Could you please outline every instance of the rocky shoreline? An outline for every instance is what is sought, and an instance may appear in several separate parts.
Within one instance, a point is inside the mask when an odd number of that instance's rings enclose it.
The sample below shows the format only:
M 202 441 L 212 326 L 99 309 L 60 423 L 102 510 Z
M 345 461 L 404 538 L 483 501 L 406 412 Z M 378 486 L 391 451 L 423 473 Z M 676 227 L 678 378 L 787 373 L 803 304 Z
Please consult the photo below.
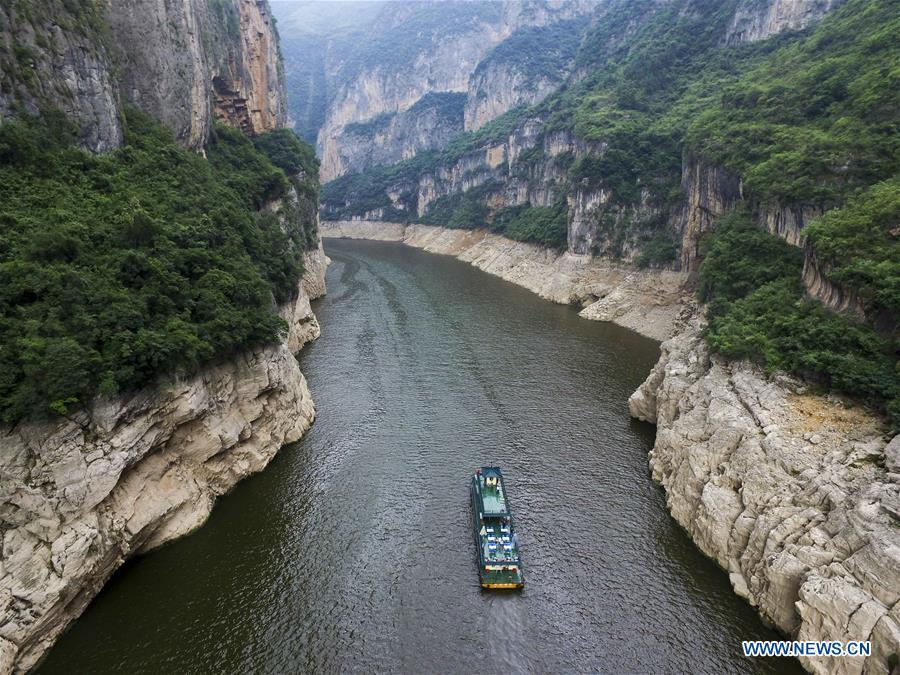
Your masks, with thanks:
M 605 259 L 569 253 L 561 253 L 532 244 L 515 241 L 481 230 L 463 230 L 416 224 L 404 224 L 357 220 L 322 222 L 320 229 L 322 237 L 395 241 L 434 253 L 453 256 L 488 273 L 528 289 L 543 298 L 561 304 L 582 306 L 581 316 L 590 320 L 610 321 L 656 340 L 665 340 L 673 335 L 679 319 L 693 304 L 690 293 L 685 290 L 686 275 L 668 270 L 640 270 Z
M 675 337 L 662 344 L 660 361 L 629 402 L 630 414 L 658 426 L 650 463 L 653 478 L 664 487 L 670 512 L 702 551 L 727 571 L 735 592 L 749 601 L 765 620 L 796 640 L 871 640 L 873 653 L 869 658 L 800 658 L 802 665 L 813 673 L 897 673 L 900 639 L 900 435 L 887 443 L 882 420 L 835 399 L 809 394 L 800 383 L 785 377 L 767 378 L 750 364 L 728 362 L 711 354 L 699 333 L 699 322 L 695 318 Z
M 78 617 L 111 575 L 126 559 L 196 530 L 208 517 L 216 499 L 244 478 L 263 469 L 284 444 L 298 440 L 312 424 L 316 413 L 312 397 L 294 354 L 319 334 L 319 325 L 310 308 L 310 299 L 324 294 L 325 259 L 321 246 L 305 256 L 306 272 L 296 299 L 280 309 L 290 328 L 284 343 L 250 351 L 207 369 L 194 377 L 148 388 L 121 399 L 99 400 L 70 418 L 41 423 L 26 423 L 0 430 L 0 520 L 2 524 L 3 563 L 0 567 L 0 673 L 26 670 L 34 665 L 71 621 Z

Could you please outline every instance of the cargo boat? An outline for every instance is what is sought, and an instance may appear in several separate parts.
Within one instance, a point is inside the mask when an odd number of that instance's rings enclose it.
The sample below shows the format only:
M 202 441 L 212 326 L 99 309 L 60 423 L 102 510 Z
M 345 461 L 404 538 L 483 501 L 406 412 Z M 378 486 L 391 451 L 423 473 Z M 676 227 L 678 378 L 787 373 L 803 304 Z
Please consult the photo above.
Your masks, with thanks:
M 476 471 L 472 479 L 471 492 L 474 516 L 474 529 L 475 541 L 478 554 L 479 574 L 482 588 L 491 589 L 519 589 L 524 587 L 524 575 L 520 556 L 517 536 L 514 531 L 512 515 L 509 506 L 502 474 L 499 467 L 483 467 Z

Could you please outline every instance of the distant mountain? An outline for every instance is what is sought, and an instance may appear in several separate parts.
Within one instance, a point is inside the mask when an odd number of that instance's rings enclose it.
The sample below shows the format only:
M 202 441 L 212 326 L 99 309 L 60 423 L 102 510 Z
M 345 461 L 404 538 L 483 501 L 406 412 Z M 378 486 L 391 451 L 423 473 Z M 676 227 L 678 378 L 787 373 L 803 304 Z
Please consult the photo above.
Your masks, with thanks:
M 537 102 L 557 88 L 566 78 L 586 16 L 598 5 L 590 0 L 511 0 L 504 2 L 430 1 L 418 0 L 411 2 L 274 2 L 273 9 L 279 21 L 290 100 L 290 115 L 298 133 L 312 142 L 315 138 L 322 161 L 321 177 L 327 179 L 408 158 L 422 151 L 441 147 L 465 130 L 475 128 L 514 106 Z M 461 94 L 459 108 L 435 108 L 433 94 Z M 527 30 L 555 26 L 543 39 Z M 533 50 L 536 45 L 541 67 L 532 69 Z M 379 132 L 361 138 L 361 129 Z

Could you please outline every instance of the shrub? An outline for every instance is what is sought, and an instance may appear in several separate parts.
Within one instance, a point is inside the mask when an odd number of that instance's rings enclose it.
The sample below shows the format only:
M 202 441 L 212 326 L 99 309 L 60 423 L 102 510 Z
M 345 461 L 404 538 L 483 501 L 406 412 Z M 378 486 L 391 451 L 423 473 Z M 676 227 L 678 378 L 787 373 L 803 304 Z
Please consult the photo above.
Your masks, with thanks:
M 859 295 L 868 314 L 891 316 L 895 323 L 900 313 L 900 246 L 897 229 L 900 224 L 900 176 L 877 184 L 850 200 L 845 207 L 831 211 L 812 223 L 805 231 L 819 261 L 825 269 L 827 277 L 841 286 L 855 290 Z
M 677 253 L 677 246 L 671 235 L 665 232 L 658 232 L 649 238 L 642 246 L 642 251 L 639 256 L 635 259 L 635 264 L 640 268 L 655 267 L 659 267 L 667 265 L 676 259 Z
M 532 242 L 559 250 L 564 250 L 567 245 L 568 227 L 567 206 L 564 200 L 547 207 L 534 207 L 529 204 L 508 207 L 498 210 L 491 225 L 491 229 L 512 239 Z

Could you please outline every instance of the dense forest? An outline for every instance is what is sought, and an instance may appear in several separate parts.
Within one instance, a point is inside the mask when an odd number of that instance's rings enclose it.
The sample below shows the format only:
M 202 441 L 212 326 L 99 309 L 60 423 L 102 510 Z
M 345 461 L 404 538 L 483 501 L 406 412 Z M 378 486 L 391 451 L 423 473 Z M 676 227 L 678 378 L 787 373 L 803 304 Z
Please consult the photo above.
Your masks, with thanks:
M 124 147 L 101 156 L 76 148 L 76 128 L 60 113 L 52 111 L 0 125 L 0 416 L 7 422 L 52 412 L 63 414 L 97 394 L 111 395 L 146 384 L 161 374 L 176 375 L 195 372 L 202 364 L 279 338 L 287 328 L 274 306 L 296 294 L 302 270 L 302 251 L 316 245 L 317 163 L 312 149 L 287 130 L 275 130 L 250 139 L 231 127 L 216 125 L 203 155 L 183 148 L 168 129 L 135 109 L 128 109 Z M 293 186 L 300 199 L 287 198 Z M 264 208 L 279 199 L 278 210 Z
M 900 425 L 897 315 L 900 308 L 900 249 L 896 237 L 900 213 L 900 58 L 900 12 L 891 0 L 850 0 L 808 29 L 781 34 L 760 42 L 729 44 L 725 34 L 737 1 L 681 0 L 667 3 L 615 0 L 602 6 L 580 38 L 574 77 L 556 94 L 534 106 L 511 110 L 473 133 L 461 135 L 441 151 L 422 153 L 404 162 L 342 177 L 323 186 L 323 218 L 372 217 L 489 230 L 564 250 L 573 194 L 602 190 L 607 204 L 597 223 L 596 255 L 621 256 L 627 241 L 639 253 L 631 260 L 640 266 L 678 266 L 681 234 L 674 225 L 683 206 L 682 167 L 688 161 L 720 168 L 740 179 L 742 200 L 737 213 L 701 244 L 700 297 L 710 303 L 709 343 L 729 357 L 756 359 L 770 369 L 782 368 L 873 403 Z M 863 314 L 835 314 L 803 296 L 803 253 L 755 226 L 765 211 L 804 208 L 820 214 L 804 231 L 806 245 L 828 280 L 859 300 Z M 437 197 L 420 209 L 419 180 L 448 174 L 451 167 L 476 165 L 489 147 L 506 143 L 538 124 L 540 131 L 531 146 L 466 190 Z M 551 187 L 555 205 L 508 204 L 509 185 L 516 179 L 546 181 L 547 175 L 560 176 Z M 576 158 L 570 153 L 547 155 L 543 142 L 559 131 L 572 134 L 590 149 Z M 526 58 L 540 63 L 540 45 L 531 44 Z M 763 251 L 780 261 L 776 270 Z

